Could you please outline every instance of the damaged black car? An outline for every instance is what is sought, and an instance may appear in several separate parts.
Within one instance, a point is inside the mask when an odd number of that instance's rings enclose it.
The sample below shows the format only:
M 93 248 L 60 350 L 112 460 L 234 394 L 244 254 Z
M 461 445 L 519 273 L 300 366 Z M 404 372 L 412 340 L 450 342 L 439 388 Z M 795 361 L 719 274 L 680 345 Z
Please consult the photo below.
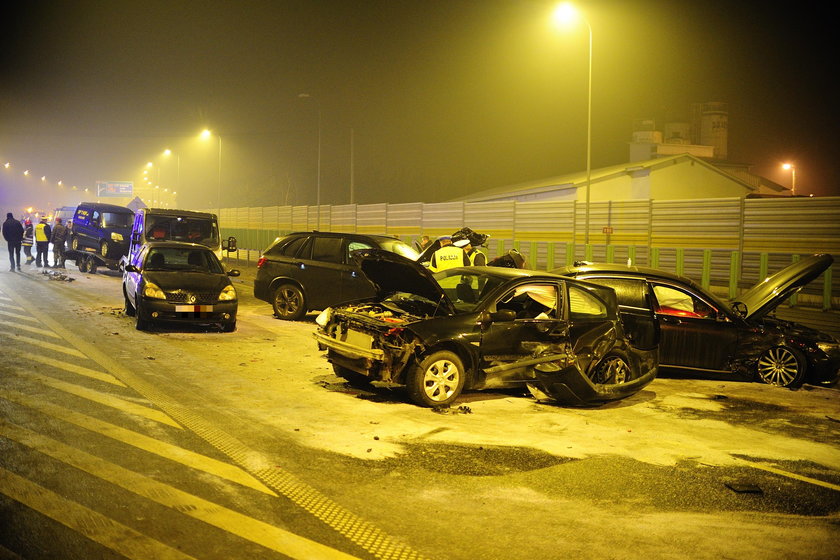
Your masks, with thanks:
M 619 310 L 613 289 L 544 272 L 492 267 L 452 268 L 433 275 L 419 263 L 385 251 L 367 250 L 355 253 L 363 272 L 376 288 L 378 296 L 325 310 L 319 317 L 315 337 L 338 375 L 354 383 L 376 381 L 404 385 L 411 401 L 425 407 L 445 407 L 457 400 L 462 391 L 489 388 L 527 388 L 535 397 L 572 405 L 596 404 L 632 396 L 655 378 L 658 365 L 658 325 L 651 307 Z
M 840 374 L 840 343 L 830 335 L 809 327 L 775 317 L 775 308 L 829 268 L 834 258 L 826 253 L 805 257 L 772 275 L 731 301 L 722 300 L 689 279 L 656 269 L 616 264 L 581 263 L 552 272 L 601 284 L 613 288 L 623 306 L 645 305 L 652 300 L 661 325 L 660 364 L 662 371 L 685 371 L 707 377 L 759 380 L 772 385 L 795 388 L 805 383 L 833 385 Z

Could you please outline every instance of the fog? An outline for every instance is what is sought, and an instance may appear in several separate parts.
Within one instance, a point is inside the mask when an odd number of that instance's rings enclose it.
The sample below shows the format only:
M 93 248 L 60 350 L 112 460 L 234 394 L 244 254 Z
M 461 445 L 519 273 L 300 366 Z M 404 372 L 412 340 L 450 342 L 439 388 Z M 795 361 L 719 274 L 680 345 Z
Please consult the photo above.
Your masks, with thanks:
M 552 3 L 515 1 L 347 2 L 337 1 L 153 2 L 31 2 L 11 7 L 0 46 L 0 159 L 13 165 L 0 170 L 0 207 L 59 206 L 94 197 L 95 181 L 141 181 L 146 163 L 158 193 L 176 191 L 178 205 L 187 208 L 315 204 L 319 183 L 321 204 L 340 204 L 355 203 L 443 201 L 475 191 L 582 170 L 586 163 L 588 30 L 585 24 L 561 31 L 550 25 Z M 827 7 L 806 13 L 754 13 L 749 3 L 646 0 L 580 2 L 592 30 L 592 167 L 627 162 L 633 119 L 687 120 L 692 102 L 721 101 L 729 104 L 729 161 L 753 164 L 754 170 L 788 187 L 791 175 L 779 167 L 784 160 L 797 163 L 797 192 L 840 195 L 833 157 L 837 152 L 828 79 L 823 60 L 830 51 Z M 207 141 L 198 138 L 205 127 L 214 133 Z

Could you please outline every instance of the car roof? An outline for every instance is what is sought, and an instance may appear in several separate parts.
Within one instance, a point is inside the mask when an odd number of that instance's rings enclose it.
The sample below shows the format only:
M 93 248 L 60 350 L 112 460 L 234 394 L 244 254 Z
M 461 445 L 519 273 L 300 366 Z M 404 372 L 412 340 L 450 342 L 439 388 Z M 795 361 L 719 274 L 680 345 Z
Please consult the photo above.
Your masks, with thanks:
M 350 233 L 346 232 L 330 232 L 313 230 L 311 231 L 303 231 L 293 232 L 279 238 L 279 240 L 297 236 L 307 236 L 315 234 L 320 236 L 329 237 L 341 237 L 361 239 L 370 239 L 384 241 L 401 241 L 398 237 L 389 235 L 377 234 Z
M 194 243 L 174 241 L 151 241 L 144 244 L 150 249 L 155 248 L 164 248 L 187 249 L 200 249 L 212 252 L 211 249 L 204 245 Z
M 129 208 L 117 205 L 105 203 L 91 202 L 84 202 L 78 205 L 80 207 L 89 207 L 97 209 L 101 211 L 116 213 L 129 213 L 134 214 L 134 212 Z
M 138 211 L 150 215 L 178 216 L 185 217 L 199 217 L 206 218 L 215 217 L 215 214 L 207 212 L 162 208 L 143 208 Z
M 658 269 L 613 263 L 584 263 L 552 270 L 553 273 L 561 275 L 596 274 L 600 273 L 607 274 L 618 274 L 637 277 L 643 276 L 649 278 L 655 278 L 679 282 L 696 287 L 697 285 L 694 281 L 689 278 Z

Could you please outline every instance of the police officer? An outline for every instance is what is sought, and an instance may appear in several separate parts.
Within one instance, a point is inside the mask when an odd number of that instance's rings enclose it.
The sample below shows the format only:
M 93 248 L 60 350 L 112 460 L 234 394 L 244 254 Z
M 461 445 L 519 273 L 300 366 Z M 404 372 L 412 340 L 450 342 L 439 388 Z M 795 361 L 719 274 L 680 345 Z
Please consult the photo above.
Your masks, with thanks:
M 36 256 L 36 266 L 41 268 L 42 256 L 43 258 L 43 267 L 49 267 L 48 260 L 48 252 L 50 240 L 52 232 L 50 227 L 45 217 L 42 217 L 40 222 L 35 226 L 35 239 L 37 251 Z
M 475 266 L 487 266 L 487 257 L 483 252 L 472 246 L 470 241 L 468 238 L 453 243 L 457 246 L 461 246 L 467 255 L 470 261 L 470 265 Z
M 22 246 L 26 259 L 25 264 L 30 265 L 34 261 L 34 257 L 32 255 L 32 248 L 34 244 L 34 229 L 31 221 L 28 217 L 24 223 L 24 233 L 22 241 Z
M 451 268 L 466 266 L 470 266 L 470 262 L 469 258 L 462 248 L 452 244 L 451 237 L 445 236 L 438 239 L 440 240 L 441 248 L 434 252 L 432 256 L 429 268 L 434 272 L 445 270 Z

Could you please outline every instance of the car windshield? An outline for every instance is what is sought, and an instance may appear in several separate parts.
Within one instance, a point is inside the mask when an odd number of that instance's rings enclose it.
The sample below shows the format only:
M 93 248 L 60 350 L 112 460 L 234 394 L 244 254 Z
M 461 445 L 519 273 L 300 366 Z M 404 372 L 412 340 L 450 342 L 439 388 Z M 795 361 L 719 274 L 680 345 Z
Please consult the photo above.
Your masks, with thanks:
M 150 250 L 145 262 L 144 270 L 153 271 L 173 271 L 200 272 L 218 274 L 223 274 L 222 266 L 212 252 L 204 249 L 188 248 L 158 247 Z
M 174 216 L 147 216 L 146 235 L 149 240 L 161 241 L 165 240 L 184 241 L 201 244 L 213 249 L 219 246 L 219 236 L 215 221 L 210 218 L 205 218 Z
M 131 213 L 104 212 L 102 215 L 102 227 L 121 228 L 127 229 L 131 227 L 135 216 Z
M 492 268 L 484 267 L 470 267 L 467 272 L 463 269 L 450 269 L 442 271 L 433 276 L 453 303 L 457 313 L 468 313 L 472 312 L 483 304 L 484 299 L 498 287 L 505 280 L 492 274 Z

